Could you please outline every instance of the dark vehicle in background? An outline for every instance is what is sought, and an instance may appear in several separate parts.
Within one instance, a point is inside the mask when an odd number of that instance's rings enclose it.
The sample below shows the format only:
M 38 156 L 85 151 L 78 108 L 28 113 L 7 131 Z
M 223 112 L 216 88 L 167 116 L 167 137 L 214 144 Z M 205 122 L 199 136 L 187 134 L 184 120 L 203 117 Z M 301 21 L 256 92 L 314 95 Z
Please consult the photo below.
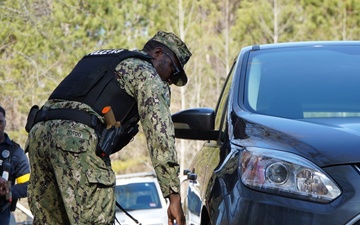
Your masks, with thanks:
M 215 110 L 207 108 L 189 109 L 173 114 L 176 137 L 184 139 L 205 140 L 205 144 L 193 159 L 187 174 L 187 194 L 183 199 L 188 224 L 215 225 L 222 224 L 235 225 L 321 225 L 360 224 L 360 42 L 356 41 L 308 42 L 256 45 L 243 48 L 236 59 L 225 83 Z

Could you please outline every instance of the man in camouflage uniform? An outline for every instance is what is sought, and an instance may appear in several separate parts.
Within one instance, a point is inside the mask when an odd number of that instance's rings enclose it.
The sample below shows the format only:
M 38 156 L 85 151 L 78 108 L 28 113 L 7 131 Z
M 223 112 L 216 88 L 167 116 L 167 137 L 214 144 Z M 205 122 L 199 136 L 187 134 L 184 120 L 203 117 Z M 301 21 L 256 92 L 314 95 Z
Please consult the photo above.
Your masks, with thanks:
M 34 217 L 34 225 L 45 224 L 113 224 L 115 212 L 115 198 L 114 194 L 115 176 L 110 165 L 103 159 L 96 155 L 95 150 L 98 143 L 98 137 L 94 129 L 82 123 L 69 120 L 53 119 L 36 123 L 29 133 L 28 148 L 32 173 L 29 186 L 29 204 Z M 186 85 L 187 78 L 183 68 L 189 59 L 191 54 L 185 44 L 174 34 L 161 31 L 146 43 L 142 51 L 136 51 L 151 56 L 151 62 L 137 58 L 129 58 L 122 61 L 116 66 L 117 81 L 120 87 L 136 100 L 140 119 L 146 138 L 153 166 L 157 175 L 164 197 L 169 198 L 170 202 L 168 210 L 169 225 L 176 219 L 177 225 L 185 225 L 185 218 L 181 206 L 179 177 L 179 167 L 175 147 L 174 129 L 169 109 L 170 99 L 170 85 L 173 83 L 178 86 Z M 51 99 L 46 102 L 42 108 L 47 109 L 66 108 L 77 109 L 97 116 L 100 121 L 104 121 L 103 117 L 97 113 L 89 106 L 80 102 Z

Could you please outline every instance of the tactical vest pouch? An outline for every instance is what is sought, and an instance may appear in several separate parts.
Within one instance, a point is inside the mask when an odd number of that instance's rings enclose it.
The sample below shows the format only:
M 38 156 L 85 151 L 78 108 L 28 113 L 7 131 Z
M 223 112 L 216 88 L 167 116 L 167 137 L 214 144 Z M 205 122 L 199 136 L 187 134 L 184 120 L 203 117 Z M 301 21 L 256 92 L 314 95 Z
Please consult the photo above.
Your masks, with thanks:
M 30 110 L 27 118 L 27 122 L 25 126 L 25 130 L 29 133 L 31 129 L 35 124 L 36 123 L 35 120 L 37 114 L 39 110 L 39 107 L 36 105 L 34 105 Z

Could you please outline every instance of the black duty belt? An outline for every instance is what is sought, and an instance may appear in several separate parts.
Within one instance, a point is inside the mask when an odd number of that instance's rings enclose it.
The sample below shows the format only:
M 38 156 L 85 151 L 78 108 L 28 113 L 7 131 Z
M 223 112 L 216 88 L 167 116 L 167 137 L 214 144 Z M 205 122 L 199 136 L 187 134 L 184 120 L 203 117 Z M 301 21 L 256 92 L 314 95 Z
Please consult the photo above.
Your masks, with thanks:
M 93 115 L 81 110 L 73 109 L 62 108 L 60 109 L 43 109 L 38 111 L 35 118 L 34 124 L 50 120 L 69 120 L 81 123 L 87 125 L 92 128 L 98 131 L 102 129 L 103 125 L 100 121 L 97 116 Z

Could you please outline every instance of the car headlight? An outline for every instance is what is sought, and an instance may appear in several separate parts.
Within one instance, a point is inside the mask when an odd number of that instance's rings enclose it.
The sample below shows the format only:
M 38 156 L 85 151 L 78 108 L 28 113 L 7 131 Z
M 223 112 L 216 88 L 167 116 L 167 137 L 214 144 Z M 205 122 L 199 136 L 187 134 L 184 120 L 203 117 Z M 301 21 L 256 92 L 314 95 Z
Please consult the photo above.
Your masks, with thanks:
M 332 201 L 340 195 L 341 191 L 334 181 L 323 171 L 310 161 L 297 155 L 291 153 L 259 148 L 247 148 L 246 150 L 242 150 L 241 154 L 240 165 L 241 179 L 245 186 L 265 192 L 274 193 L 280 195 L 308 200 L 316 202 L 325 203 Z

